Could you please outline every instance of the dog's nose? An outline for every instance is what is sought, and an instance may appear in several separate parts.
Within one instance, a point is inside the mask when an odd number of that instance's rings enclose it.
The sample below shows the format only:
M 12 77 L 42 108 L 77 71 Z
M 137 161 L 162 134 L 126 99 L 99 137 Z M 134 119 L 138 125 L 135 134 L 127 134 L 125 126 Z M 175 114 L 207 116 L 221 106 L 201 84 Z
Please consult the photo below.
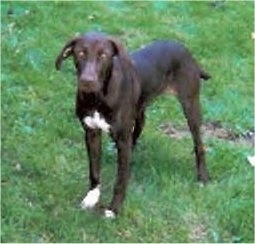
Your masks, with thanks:
M 97 74 L 95 66 L 96 68 L 96 66 L 94 62 L 88 62 L 80 76 L 79 80 L 84 84 L 88 84 L 90 83 L 97 82 L 98 79 Z
M 85 69 L 82 73 L 78 79 L 78 85 L 80 90 L 87 92 L 93 92 L 97 91 L 99 86 L 98 81 L 98 76 L 96 72 L 93 71 L 95 70 L 89 69 Z
M 80 77 L 79 79 L 81 83 L 85 84 L 97 82 L 97 76 L 91 73 L 83 73 Z

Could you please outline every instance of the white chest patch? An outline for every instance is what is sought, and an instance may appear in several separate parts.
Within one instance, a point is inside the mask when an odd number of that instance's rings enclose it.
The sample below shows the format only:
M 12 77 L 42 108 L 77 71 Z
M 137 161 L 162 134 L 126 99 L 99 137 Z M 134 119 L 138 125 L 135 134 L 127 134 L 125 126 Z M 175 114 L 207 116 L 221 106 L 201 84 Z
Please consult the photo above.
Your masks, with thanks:
M 94 116 L 88 116 L 84 117 L 83 121 L 89 128 L 96 129 L 100 129 L 108 133 L 110 130 L 110 126 L 105 120 L 102 116 L 101 118 L 100 115 L 96 110 L 93 115 Z

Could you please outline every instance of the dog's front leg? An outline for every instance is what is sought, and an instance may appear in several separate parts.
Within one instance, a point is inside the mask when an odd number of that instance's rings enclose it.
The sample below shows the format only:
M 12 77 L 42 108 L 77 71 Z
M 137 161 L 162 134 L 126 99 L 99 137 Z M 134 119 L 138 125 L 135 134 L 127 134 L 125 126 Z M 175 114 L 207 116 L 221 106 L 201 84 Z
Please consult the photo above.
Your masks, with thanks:
M 95 129 L 85 128 L 85 142 L 87 150 L 89 161 L 89 169 L 90 189 L 89 191 L 83 200 L 80 206 L 84 209 L 92 208 L 96 205 L 99 200 L 100 194 L 100 168 L 101 146 L 101 131 L 97 129 Z
M 105 216 L 107 217 L 114 218 L 115 216 L 118 212 L 122 204 L 125 197 L 127 187 L 130 174 L 130 165 L 132 146 L 132 135 L 131 130 L 130 128 L 129 132 L 122 133 L 118 136 L 116 140 L 116 144 L 118 152 L 117 169 L 117 176 L 116 181 L 114 186 L 113 197 L 109 207 L 109 209 L 105 210 Z

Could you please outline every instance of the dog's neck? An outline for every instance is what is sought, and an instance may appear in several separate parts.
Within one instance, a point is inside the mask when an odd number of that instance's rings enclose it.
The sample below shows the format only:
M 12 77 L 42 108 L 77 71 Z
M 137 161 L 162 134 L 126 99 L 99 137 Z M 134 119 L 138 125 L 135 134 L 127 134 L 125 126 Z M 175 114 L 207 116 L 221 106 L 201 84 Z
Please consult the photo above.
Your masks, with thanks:
M 84 116 L 92 113 L 95 111 L 97 111 L 107 117 L 111 114 L 112 108 L 109 106 L 108 105 L 106 99 L 105 101 L 105 96 L 100 93 L 87 93 L 78 90 L 77 94 L 76 111 L 77 115 L 80 117 L 84 117 Z

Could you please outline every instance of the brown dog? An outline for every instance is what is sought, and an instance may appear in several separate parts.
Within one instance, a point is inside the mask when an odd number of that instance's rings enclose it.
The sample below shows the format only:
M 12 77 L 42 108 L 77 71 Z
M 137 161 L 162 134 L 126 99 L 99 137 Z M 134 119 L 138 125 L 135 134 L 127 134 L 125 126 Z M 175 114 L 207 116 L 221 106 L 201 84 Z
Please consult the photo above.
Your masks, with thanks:
M 77 72 L 78 87 L 76 101 L 76 113 L 85 131 L 85 141 L 89 158 L 90 180 L 90 189 L 80 205 L 83 209 L 92 208 L 99 202 L 100 192 L 100 168 L 101 146 L 101 131 L 108 132 L 116 144 L 118 152 L 118 163 L 117 178 L 115 183 L 112 201 L 104 213 L 106 217 L 114 217 L 119 211 L 124 199 L 130 173 L 130 164 L 132 149 L 142 131 L 144 124 L 146 106 L 156 96 L 165 91 L 170 91 L 175 93 L 183 107 L 194 142 L 198 180 L 206 182 L 208 178 L 203 147 L 200 134 L 200 125 L 201 121 L 199 99 L 200 79 L 210 79 L 209 75 L 202 70 L 186 48 L 176 42 L 158 41 L 129 55 L 118 41 L 107 35 L 93 32 L 74 38 L 66 44 L 56 60 L 56 68 L 59 69 L 63 60 L 72 55 Z

